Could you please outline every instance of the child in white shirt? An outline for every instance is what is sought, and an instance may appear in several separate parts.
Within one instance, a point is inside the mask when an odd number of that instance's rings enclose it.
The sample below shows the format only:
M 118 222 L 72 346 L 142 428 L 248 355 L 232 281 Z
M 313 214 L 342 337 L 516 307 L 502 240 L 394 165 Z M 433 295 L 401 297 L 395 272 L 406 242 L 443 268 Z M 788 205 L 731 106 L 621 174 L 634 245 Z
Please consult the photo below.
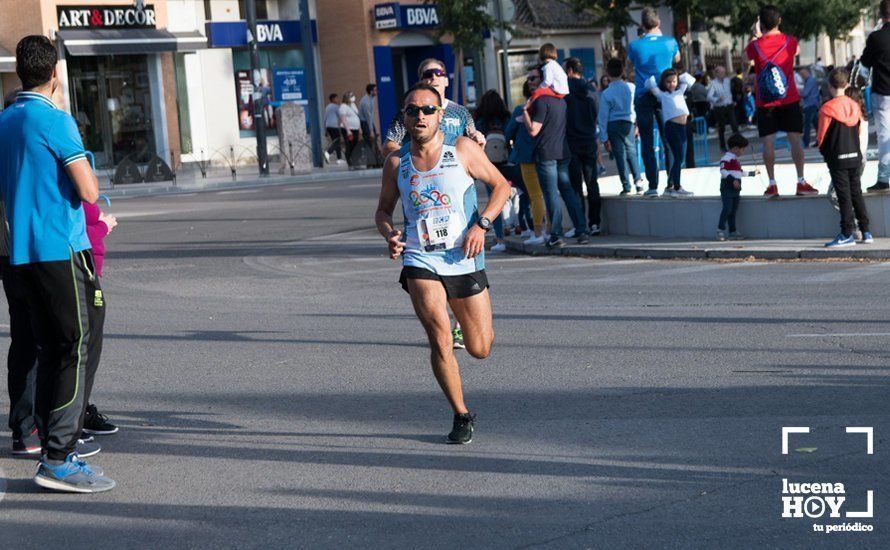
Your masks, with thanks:
M 665 120 L 663 142 L 667 144 L 671 154 L 669 159 L 668 174 L 668 185 L 663 196 L 676 197 L 691 197 L 693 193 L 683 189 L 680 182 L 681 168 L 685 156 L 687 139 L 686 130 L 686 125 L 689 114 L 684 95 L 687 88 L 695 83 L 695 79 L 688 73 L 679 74 L 673 69 L 668 69 L 662 73 L 660 80 L 656 85 L 655 77 L 651 76 L 646 83 L 646 88 L 661 101 L 662 119 Z
M 557 61 L 558 55 L 556 47 L 551 43 L 547 43 L 542 45 L 539 51 L 539 59 L 543 63 L 542 72 L 542 82 L 539 87 L 534 93 L 532 97 L 532 101 L 543 95 L 547 95 L 562 98 L 569 94 L 568 79 L 567 74 Z

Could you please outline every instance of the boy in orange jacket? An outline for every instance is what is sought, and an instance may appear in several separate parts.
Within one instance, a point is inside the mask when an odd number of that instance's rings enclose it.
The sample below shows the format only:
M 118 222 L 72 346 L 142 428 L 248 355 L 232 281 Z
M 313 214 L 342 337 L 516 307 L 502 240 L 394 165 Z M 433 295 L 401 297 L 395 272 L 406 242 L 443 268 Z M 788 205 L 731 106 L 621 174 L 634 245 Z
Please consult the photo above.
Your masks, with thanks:
M 874 242 L 869 229 L 869 222 L 861 187 L 861 178 L 864 161 L 860 146 L 859 130 L 862 114 L 859 104 L 844 94 L 849 84 L 849 73 L 843 69 L 833 69 L 828 77 L 829 91 L 832 98 L 823 105 L 819 112 L 818 121 L 817 144 L 826 163 L 836 192 L 841 216 L 840 232 L 835 239 L 825 244 L 827 248 L 847 247 L 856 245 L 855 235 L 856 221 L 862 234 L 861 243 L 866 244 Z

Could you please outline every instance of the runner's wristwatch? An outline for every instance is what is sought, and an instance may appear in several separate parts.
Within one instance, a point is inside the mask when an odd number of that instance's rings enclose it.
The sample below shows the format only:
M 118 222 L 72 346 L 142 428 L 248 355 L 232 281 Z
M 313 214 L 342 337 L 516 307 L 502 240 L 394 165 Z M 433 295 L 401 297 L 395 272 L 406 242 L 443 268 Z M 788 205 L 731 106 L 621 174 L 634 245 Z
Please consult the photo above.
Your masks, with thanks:
M 485 231 L 491 230 L 492 224 L 491 220 L 486 217 L 480 217 L 478 221 L 477 220 L 477 225 Z

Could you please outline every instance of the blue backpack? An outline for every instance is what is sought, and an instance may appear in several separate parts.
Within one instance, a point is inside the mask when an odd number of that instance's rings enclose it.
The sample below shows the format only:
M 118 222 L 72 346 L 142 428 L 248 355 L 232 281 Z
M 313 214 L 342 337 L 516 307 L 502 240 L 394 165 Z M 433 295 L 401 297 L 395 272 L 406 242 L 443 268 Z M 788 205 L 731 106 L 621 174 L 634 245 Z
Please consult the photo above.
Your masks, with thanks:
M 769 58 L 766 57 L 755 40 L 754 45 L 757 52 L 760 57 L 766 59 L 764 66 L 759 72 L 757 76 L 758 99 L 763 103 L 768 103 L 783 99 L 787 96 L 788 90 L 788 83 L 785 75 L 781 68 L 772 62 L 776 56 L 784 50 L 790 42 L 790 38 L 787 38 L 785 44 Z

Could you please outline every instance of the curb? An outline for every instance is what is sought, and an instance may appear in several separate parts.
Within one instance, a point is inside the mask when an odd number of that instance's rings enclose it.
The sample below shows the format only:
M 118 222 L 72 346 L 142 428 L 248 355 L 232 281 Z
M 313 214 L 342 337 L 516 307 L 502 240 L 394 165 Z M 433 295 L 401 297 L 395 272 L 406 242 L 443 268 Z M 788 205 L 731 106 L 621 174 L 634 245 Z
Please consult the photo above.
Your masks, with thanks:
M 847 259 L 890 260 L 890 249 L 863 249 L 829 250 L 807 247 L 809 248 L 779 250 L 773 249 L 752 249 L 740 248 L 735 250 L 723 248 L 716 249 L 700 248 L 647 248 L 643 246 L 573 245 L 560 249 L 549 249 L 543 245 L 527 245 L 508 238 L 506 242 L 507 249 L 513 252 L 535 256 L 600 257 L 605 258 L 646 259 L 705 259 L 720 260 L 724 259 L 759 260 L 831 260 Z
M 114 188 L 100 188 L 100 193 L 111 198 L 120 198 L 127 197 L 132 198 L 161 195 L 169 195 L 218 191 L 222 190 L 279 186 L 306 183 L 313 183 L 344 180 L 349 179 L 379 178 L 382 172 L 380 168 L 367 170 L 339 171 L 299 174 L 291 176 L 270 176 L 263 178 L 256 176 L 239 181 L 223 180 L 212 181 L 202 180 L 195 180 L 200 183 L 189 183 L 182 185 L 152 184 L 137 184 L 119 185 Z

